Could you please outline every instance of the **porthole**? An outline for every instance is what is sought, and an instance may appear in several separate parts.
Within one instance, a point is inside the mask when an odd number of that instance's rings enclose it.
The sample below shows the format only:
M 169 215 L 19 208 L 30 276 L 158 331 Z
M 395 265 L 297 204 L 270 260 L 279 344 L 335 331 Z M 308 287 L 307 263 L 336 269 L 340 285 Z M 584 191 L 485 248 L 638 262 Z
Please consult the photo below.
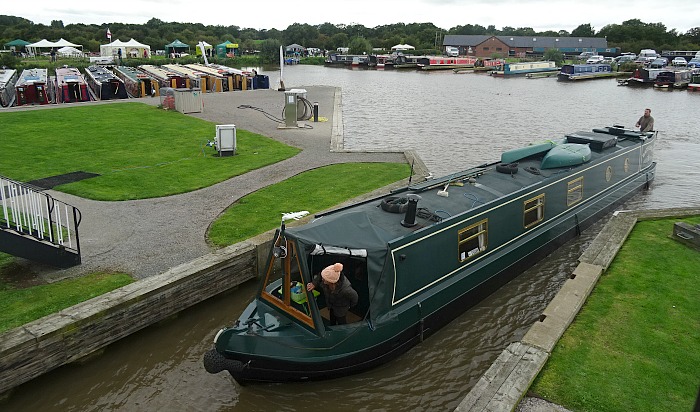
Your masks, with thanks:
M 612 180 L 613 171 L 611 166 L 608 166 L 605 173 L 605 177 L 607 182 L 610 182 L 611 178 Z
M 629 172 L 629 158 L 625 158 L 624 165 L 624 172 L 627 173 Z

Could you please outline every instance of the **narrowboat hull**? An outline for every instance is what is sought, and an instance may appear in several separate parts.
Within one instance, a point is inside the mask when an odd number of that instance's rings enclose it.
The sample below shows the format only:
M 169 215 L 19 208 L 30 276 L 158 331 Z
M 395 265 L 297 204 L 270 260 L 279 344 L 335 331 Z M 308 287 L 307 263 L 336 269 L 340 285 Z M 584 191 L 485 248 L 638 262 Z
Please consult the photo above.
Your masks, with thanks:
M 569 81 L 586 80 L 604 78 L 617 77 L 618 74 L 612 71 L 612 67 L 608 64 L 576 64 L 572 65 L 563 65 L 556 78 L 561 81 Z
M 64 67 L 56 69 L 56 88 L 55 86 L 57 102 L 66 103 L 90 101 L 90 97 L 87 84 L 80 72 L 77 68 L 72 68 Z
M 51 98 L 48 86 L 48 71 L 45 69 L 25 69 L 20 76 L 15 85 L 16 96 L 15 105 L 19 106 L 26 105 L 43 105 L 51 103 Z
M 0 105 L 3 107 L 8 107 L 14 103 L 15 95 L 15 85 L 18 78 L 18 74 L 16 70 L 12 69 L 6 69 L 2 68 L 4 69 L 0 69 Z
M 159 94 L 159 84 L 144 73 L 133 67 L 127 66 L 117 66 L 112 69 L 117 77 L 122 80 L 129 96 L 134 97 L 140 97 L 155 96 Z
M 650 134 L 639 134 L 640 139 L 623 147 L 601 148 L 589 162 L 566 169 L 531 172 L 542 161 L 539 153 L 521 161 L 521 174 L 504 175 L 493 170 L 494 164 L 483 165 L 465 172 L 409 188 L 410 194 L 420 193 L 427 209 L 467 201 L 467 210 L 434 223 L 426 222 L 411 230 L 411 206 L 400 224 L 404 229 L 375 225 L 377 217 L 388 217 L 375 205 L 397 195 L 372 200 L 323 215 L 305 227 L 278 231 L 275 243 L 278 248 L 282 239 L 295 257 L 299 256 L 301 272 L 317 273 L 317 269 L 339 257 L 328 245 L 307 255 L 311 241 L 328 236 L 344 226 L 347 239 L 357 237 L 392 239 L 382 229 L 406 234 L 387 242 L 386 254 L 375 255 L 371 246 L 366 249 L 367 277 L 348 275 L 359 294 L 368 294 L 369 306 L 360 310 L 358 319 L 346 325 L 329 326 L 314 304 L 304 307 L 312 310 L 306 316 L 288 312 L 307 323 L 287 319 L 282 312 L 282 280 L 262 284 L 260 295 L 246 309 L 234 326 L 222 329 L 215 338 L 215 347 L 205 355 L 204 365 L 211 374 L 226 370 L 240 383 L 317 380 L 338 377 L 366 370 L 391 360 L 426 338 L 589 226 L 615 207 L 649 185 L 654 178 L 656 164 L 651 159 L 655 137 Z M 525 185 L 504 195 L 506 183 L 497 190 L 498 182 L 510 182 Z M 360 263 L 362 254 L 351 245 L 349 255 Z M 269 272 L 279 251 L 271 250 Z M 450 196 L 436 194 L 436 189 L 452 192 Z M 268 293 L 279 289 L 281 295 L 271 298 Z M 532 215 L 526 205 L 535 205 L 536 213 Z M 580 186 L 580 198 L 570 196 Z M 465 185 L 449 186 L 460 178 Z M 367 211 L 367 216 L 357 213 L 354 209 Z M 303 281 L 310 281 L 309 275 L 302 275 Z M 336 227 L 342 221 L 348 225 Z
M 422 70 L 445 70 L 459 68 L 474 68 L 477 61 L 477 59 L 473 57 L 432 57 L 429 56 L 425 57 L 418 58 L 418 67 Z
M 112 72 L 101 66 L 90 66 L 85 69 L 87 82 L 97 99 L 102 100 L 126 99 L 129 97 L 124 82 L 113 74 Z
M 510 76 L 514 76 L 541 73 L 551 73 L 560 71 L 555 62 L 544 61 L 546 62 L 509 63 L 505 63 L 502 70 L 496 70 L 489 73 L 493 76 L 501 77 Z
M 187 78 L 171 71 L 158 66 L 150 65 L 142 65 L 138 67 L 138 69 L 159 82 L 159 87 L 178 88 L 190 88 L 189 81 Z

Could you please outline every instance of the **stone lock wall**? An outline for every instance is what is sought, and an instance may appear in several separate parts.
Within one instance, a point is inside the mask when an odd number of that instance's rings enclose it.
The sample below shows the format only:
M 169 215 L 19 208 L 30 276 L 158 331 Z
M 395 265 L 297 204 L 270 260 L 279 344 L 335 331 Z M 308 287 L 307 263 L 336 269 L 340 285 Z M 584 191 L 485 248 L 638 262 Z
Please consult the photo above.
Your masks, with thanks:
M 247 241 L 230 246 L 171 269 L 166 272 L 131 284 L 4 333 L 0 335 L 0 394 L 63 365 L 84 357 L 130 334 L 163 320 L 180 311 L 256 277 L 258 272 L 258 265 L 263 263 L 269 250 L 269 236 L 258 241 Z

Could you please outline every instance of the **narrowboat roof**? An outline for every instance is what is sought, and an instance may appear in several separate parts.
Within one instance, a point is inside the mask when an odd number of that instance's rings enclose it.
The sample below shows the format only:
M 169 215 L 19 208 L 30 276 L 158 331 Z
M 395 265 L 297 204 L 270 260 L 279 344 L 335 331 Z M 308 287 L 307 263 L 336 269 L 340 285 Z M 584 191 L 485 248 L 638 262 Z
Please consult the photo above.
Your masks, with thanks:
M 106 68 L 101 66 L 88 66 L 86 69 L 86 73 L 98 82 L 103 82 L 111 80 L 116 79 L 120 81 L 113 73 Z
M 64 68 L 57 68 L 56 71 L 57 82 L 60 84 L 65 82 L 66 83 L 85 83 L 85 80 L 79 70 L 76 68 L 62 67 Z
M 36 83 L 47 83 L 48 73 L 47 69 L 35 68 L 33 69 L 25 69 L 20 76 L 20 78 L 17 83 L 17 86 Z
M 14 69 L 0 69 L 0 88 L 5 87 L 15 76 L 16 78 L 17 71 Z
M 203 71 L 193 69 L 182 65 L 176 64 L 171 64 L 167 65 L 162 66 L 171 71 L 179 74 L 184 76 L 188 76 L 194 78 L 198 78 L 207 73 L 201 72 Z
M 180 75 L 169 70 L 164 69 L 158 66 L 152 65 L 142 65 L 137 68 L 145 72 L 162 80 L 167 80 L 172 77 L 180 77 Z
M 498 162 L 486 164 L 444 177 L 413 185 L 390 194 L 316 216 L 315 221 L 300 228 L 288 228 L 287 233 L 321 244 L 350 248 L 367 248 L 369 243 L 378 248 L 386 248 L 388 244 L 413 235 L 421 230 L 494 201 L 515 195 L 527 187 L 558 179 L 615 152 L 638 144 L 643 135 L 637 132 L 611 127 L 573 133 L 564 138 L 569 147 L 590 146 L 590 155 L 577 165 L 543 169 L 542 160 L 549 151 L 536 151 L 533 155 L 507 165 Z M 387 212 L 384 205 L 404 199 L 416 195 L 420 197 L 417 204 L 418 212 L 414 226 L 403 226 L 404 213 Z M 344 233 L 342 245 L 338 245 L 339 233 Z M 401 206 L 393 205 L 404 210 Z
M 245 73 L 240 70 L 232 68 L 228 68 L 224 69 L 220 67 L 212 66 L 205 66 L 198 63 L 193 64 L 189 64 L 185 65 L 185 67 L 201 72 L 217 76 L 222 77 L 226 75 L 235 74 L 242 75 Z
M 128 66 L 117 66 L 113 69 L 134 81 L 141 79 L 148 78 L 148 76 L 134 67 Z

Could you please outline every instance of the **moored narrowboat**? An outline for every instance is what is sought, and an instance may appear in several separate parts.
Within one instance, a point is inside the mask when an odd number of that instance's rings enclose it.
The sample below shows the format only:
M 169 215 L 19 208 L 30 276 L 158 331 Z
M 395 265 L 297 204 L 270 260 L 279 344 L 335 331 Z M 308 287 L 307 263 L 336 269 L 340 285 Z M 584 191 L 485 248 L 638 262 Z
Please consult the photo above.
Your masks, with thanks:
M 220 329 L 214 339 L 214 348 L 204 355 L 204 366 L 209 373 L 228 372 L 240 383 L 318 380 L 342 376 L 366 370 L 395 358 L 430 335 L 643 188 L 647 188 L 654 177 L 656 166 L 652 158 L 656 134 L 636 132 L 616 126 L 573 133 L 556 142 L 540 144 L 528 150 L 516 149 L 505 153 L 500 162 L 488 163 L 439 179 L 418 183 L 385 195 L 315 216 L 314 220 L 302 226 L 285 228 L 284 221 L 275 235 L 256 296 L 233 325 Z M 337 301 L 317 292 L 320 273 L 325 282 L 350 284 L 357 296 L 343 307 L 345 324 L 331 315 L 330 305 L 336 311 Z M 565 144 L 572 150 L 550 154 L 557 146 Z M 334 278 L 325 277 L 330 267 L 336 273 Z
M 245 77 L 242 71 L 237 69 L 225 70 L 196 63 L 197 64 L 188 64 L 184 66 L 190 69 L 205 73 L 209 76 L 209 86 L 211 91 L 216 92 L 226 92 L 234 89 L 233 85 L 235 82 L 236 76 Z
M 622 80 L 618 80 L 618 84 L 620 85 L 636 87 L 647 87 L 653 85 L 658 74 L 662 72 L 664 69 L 638 68 L 633 72 L 632 77 Z
M 695 72 L 691 74 L 691 81 L 688 86 L 687 89 L 690 91 L 700 91 L 700 72 Z
M 159 95 L 159 83 L 146 74 L 131 66 L 115 66 L 111 69 L 117 77 L 122 80 L 126 89 L 128 94 L 132 97 L 137 97 L 155 96 Z
M 501 77 L 517 75 L 523 75 L 535 73 L 539 73 L 556 72 L 560 70 L 553 61 L 541 61 L 537 62 L 506 63 L 501 64 L 501 68 L 490 72 L 491 75 Z
M 57 103 L 65 103 L 91 101 L 90 95 L 86 81 L 77 68 L 67 67 L 63 67 L 59 68 L 56 68 L 56 99 Z
M 563 65 L 557 75 L 557 79 L 567 81 L 583 80 L 614 77 L 618 74 L 613 72 L 610 64 L 571 64 L 569 65 Z
M 193 69 L 183 65 L 177 64 L 167 64 L 162 66 L 163 68 L 179 75 L 187 79 L 188 88 L 196 88 L 200 89 L 205 94 L 209 89 L 209 76 L 205 73 L 199 70 Z
M 473 68 L 478 60 L 474 57 L 454 57 L 432 56 L 426 56 L 418 58 L 418 67 L 422 70 L 440 70 L 460 68 Z
M 328 55 L 324 62 L 324 66 L 341 66 L 364 67 L 369 67 L 370 61 L 370 55 L 352 55 L 332 53 Z
M 159 82 L 159 87 L 180 88 L 189 88 L 189 82 L 186 77 L 165 69 L 159 66 L 151 65 L 142 65 L 137 68 L 142 71 L 152 78 Z
M 48 73 L 47 69 L 36 68 L 34 69 L 27 69 L 23 70 L 15 85 L 16 97 L 15 105 L 19 106 L 26 105 L 42 105 L 50 103 L 50 96 L 48 80 Z
M 92 65 L 94 66 L 89 66 L 85 69 L 87 82 L 97 99 L 101 100 L 124 99 L 129 98 L 125 85 L 123 81 L 117 77 L 105 67 Z
M 5 107 L 11 106 L 14 102 L 15 96 L 15 85 L 18 79 L 18 74 L 17 70 L 13 69 L 0 68 L 0 106 Z
M 657 88 L 674 89 L 672 88 L 681 89 L 686 88 L 691 82 L 692 78 L 692 74 L 691 70 L 664 70 L 658 74 L 654 82 L 654 87 Z

